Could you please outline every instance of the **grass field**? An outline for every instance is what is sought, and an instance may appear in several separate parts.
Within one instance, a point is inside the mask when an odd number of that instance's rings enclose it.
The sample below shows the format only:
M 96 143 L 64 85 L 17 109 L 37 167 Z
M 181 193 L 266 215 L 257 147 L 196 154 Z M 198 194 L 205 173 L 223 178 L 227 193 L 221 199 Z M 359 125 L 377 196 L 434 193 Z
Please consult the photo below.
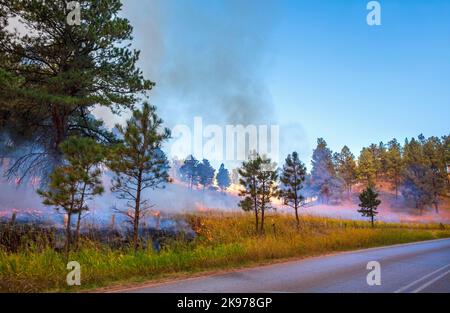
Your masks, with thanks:
M 63 255 L 48 248 L 40 248 L 31 244 L 15 253 L 10 253 L 0 250 L 0 291 L 5 292 L 73 292 L 121 284 L 136 283 L 157 279 L 186 276 L 201 272 L 243 267 L 269 263 L 284 259 L 309 257 L 334 252 L 450 237 L 450 226 L 439 224 L 404 224 L 378 223 L 373 230 L 367 222 L 341 220 L 306 216 L 301 218 L 301 230 L 297 230 L 292 215 L 271 214 L 266 218 L 265 236 L 256 236 L 254 232 L 254 220 L 252 215 L 235 213 L 231 214 L 216 212 L 179 216 L 187 220 L 198 235 L 192 242 L 181 239 L 170 241 L 159 254 L 150 248 L 137 253 L 127 249 L 112 249 L 95 242 L 84 242 L 80 250 L 71 254 L 69 259 L 81 263 L 81 287 L 70 287 L 66 286 L 67 263 Z

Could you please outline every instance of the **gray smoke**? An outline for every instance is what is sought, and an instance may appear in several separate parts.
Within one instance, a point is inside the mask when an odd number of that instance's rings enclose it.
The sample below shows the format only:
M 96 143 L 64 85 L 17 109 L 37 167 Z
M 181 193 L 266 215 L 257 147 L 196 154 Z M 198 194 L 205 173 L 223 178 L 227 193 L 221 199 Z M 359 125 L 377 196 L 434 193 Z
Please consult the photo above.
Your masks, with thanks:
M 129 18 L 134 28 L 135 44 L 141 51 L 141 65 L 146 75 L 158 84 L 151 94 L 151 100 L 160 110 L 167 124 L 191 123 L 194 116 L 202 116 L 207 123 L 216 124 L 252 124 L 274 122 L 274 108 L 270 93 L 264 80 L 266 69 L 270 66 L 271 56 L 266 46 L 270 38 L 270 32 L 277 20 L 274 1 L 254 1 L 222 0 L 209 3 L 206 7 L 202 0 L 182 1 L 152 0 L 154 1 L 125 1 L 123 15 Z

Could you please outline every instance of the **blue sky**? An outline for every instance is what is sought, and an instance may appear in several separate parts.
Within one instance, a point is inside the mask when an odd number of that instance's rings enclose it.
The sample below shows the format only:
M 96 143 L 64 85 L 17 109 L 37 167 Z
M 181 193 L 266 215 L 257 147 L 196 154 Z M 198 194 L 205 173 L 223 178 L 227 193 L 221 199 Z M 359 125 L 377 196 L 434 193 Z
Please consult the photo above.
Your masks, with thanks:
M 382 9 L 382 25 L 369 27 L 366 22 L 368 0 L 253 1 L 220 0 L 152 0 L 145 1 L 125 0 L 123 15 L 129 18 L 135 29 L 134 46 L 142 50 L 141 66 L 148 77 L 156 81 L 157 85 L 151 96 L 151 101 L 157 106 L 168 125 L 191 122 L 194 116 L 203 116 L 207 123 L 228 123 L 239 122 L 258 123 L 262 121 L 280 124 L 282 132 L 282 154 L 297 150 L 308 165 L 317 137 L 324 137 L 333 150 L 340 150 L 346 143 L 357 156 L 362 147 L 374 142 L 387 141 L 394 137 L 400 140 L 422 133 L 426 136 L 449 134 L 450 97 L 450 1 L 428 0 L 379 1 Z M 240 110 L 244 107 L 249 109 L 244 114 Z

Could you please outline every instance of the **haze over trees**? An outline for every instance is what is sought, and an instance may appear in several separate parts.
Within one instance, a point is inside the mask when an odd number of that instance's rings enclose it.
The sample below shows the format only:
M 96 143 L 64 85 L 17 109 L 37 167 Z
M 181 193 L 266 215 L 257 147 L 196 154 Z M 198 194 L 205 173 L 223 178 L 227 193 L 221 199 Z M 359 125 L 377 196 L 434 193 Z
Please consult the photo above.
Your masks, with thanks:
M 337 202 L 341 197 L 343 181 L 336 174 L 336 169 L 333 162 L 332 152 L 328 147 L 326 142 L 323 138 L 319 138 L 317 142 L 317 146 L 313 152 L 312 159 L 312 166 L 310 178 L 310 186 L 312 190 L 319 198 L 322 203 L 330 203 L 330 201 Z
M 438 213 L 439 208 L 439 198 L 449 191 L 448 175 L 447 168 L 449 165 L 445 157 L 448 152 L 448 136 L 442 140 L 436 137 L 431 137 L 426 139 L 421 135 L 417 139 L 413 138 L 409 141 L 405 140 L 403 159 L 404 164 L 403 181 L 401 191 L 405 198 L 413 202 L 416 208 L 422 210 L 424 206 L 432 204 Z
M 307 175 L 306 184 L 309 194 L 318 196 L 321 201 L 327 204 L 334 194 L 334 202 L 339 201 L 342 181 L 347 190 L 347 197 L 350 193 L 352 185 L 358 183 L 368 187 L 375 187 L 379 185 L 389 186 L 395 193 L 396 200 L 401 195 L 406 205 L 411 205 L 421 211 L 425 208 L 433 206 L 437 213 L 442 199 L 450 194 L 449 172 L 450 164 L 449 158 L 450 144 L 449 136 L 425 138 L 422 134 L 416 138 L 406 139 L 403 146 L 394 138 L 386 145 L 382 143 L 370 145 L 362 149 L 356 161 L 350 150 L 345 146 L 340 153 L 334 153 L 332 162 L 330 162 L 331 151 L 321 137 L 313 154 L 311 175 Z
M 15 157 L 14 152 L 21 148 L 21 154 L 17 156 L 8 173 L 10 178 L 18 177 L 22 180 L 29 176 L 39 176 L 46 178 L 53 167 L 61 162 L 63 155 L 59 147 L 62 142 L 71 136 L 88 137 L 100 143 L 114 143 L 115 138 L 91 112 L 96 105 L 104 106 L 117 113 L 125 109 L 134 109 L 134 104 L 154 87 L 154 83 L 144 78 L 142 72 L 136 65 L 139 58 L 139 51 L 130 48 L 133 29 L 128 20 L 120 16 L 122 5 L 120 0 L 101 1 L 103 0 L 82 1 L 82 16 L 81 25 L 70 26 L 67 22 L 66 1 L 26 1 L 4 0 L 0 3 L 0 79 L 1 85 L 0 130 L 8 135 L 8 148 L 0 149 L 3 153 L 10 152 L 6 157 Z M 28 28 L 27 34 L 12 31 L 7 27 L 11 18 L 19 18 Z

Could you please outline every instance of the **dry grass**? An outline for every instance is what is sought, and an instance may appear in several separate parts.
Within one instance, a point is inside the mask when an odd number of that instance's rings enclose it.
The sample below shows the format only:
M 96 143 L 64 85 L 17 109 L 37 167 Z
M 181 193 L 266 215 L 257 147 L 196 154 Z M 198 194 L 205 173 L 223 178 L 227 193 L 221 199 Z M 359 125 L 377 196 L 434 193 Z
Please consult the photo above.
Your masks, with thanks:
M 186 273 L 190 273 L 247 266 L 272 262 L 277 259 L 312 256 L 339 251 L 450 237 L 450 227 L 438 224 L 405 224 L 379 223 L 373 230 L 367 222 L 349 221 L 317 217 L 302 217 L 300 232 L 296 228 L 293 216 L 278 214 L 269 215 L 266 220 L 266 232 L 264 236 L 258 236 L 254 234 L 253 216 L 248 214 L 229 214 L 216 212 L 182 216 L 190 222 L 198 237 L 192 242 L 177 240 L 170 242 L 161 254 L 148 249 L 135 253 L 131 251 L 115 250 L 93 242 L 85 242 L 81 251 L 72 254 L 70 258 L 79 262 L 82 267 L 82 287 L 69 289 L 65 283 L 67 271 L 65 267 L 66 263 L 62 255 L 50 249 L 37 251 L 30 248 L 13 253 L 0 251 L 0 291 L 13 292 L 58 291 L 73 291 L 106 286 L 119 282 L 137 282 Z

